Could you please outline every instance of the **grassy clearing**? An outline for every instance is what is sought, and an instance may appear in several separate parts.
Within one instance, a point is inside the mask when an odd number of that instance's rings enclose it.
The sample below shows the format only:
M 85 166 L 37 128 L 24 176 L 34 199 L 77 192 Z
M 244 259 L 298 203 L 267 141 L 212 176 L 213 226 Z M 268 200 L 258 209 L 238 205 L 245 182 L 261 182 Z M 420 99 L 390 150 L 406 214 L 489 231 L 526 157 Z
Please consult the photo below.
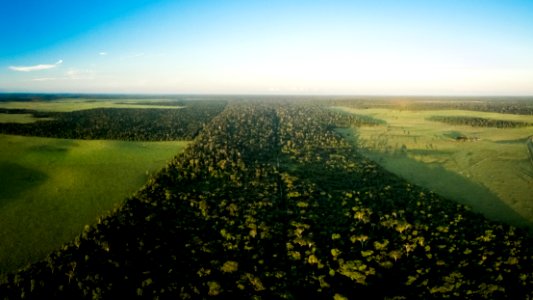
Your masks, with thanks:
M 189 142 L 150 142 L 88 141 L 0 135 L 0 272 L 14 269 L 43 258 L 63 243 L 71 240 L 83 230 L 84 225 L 94 223 L 98 216 L 111 209 L 137 190 L 146 182 L 149 173 L 155 172 L 165 165 L 175 155 L 182 151 Z
M 129 100 L 125 99 L 116 100 L 108 99 L 60 99 L 62 100 L 46 101 L 29 101 L 31 102 L 14 101 L 0 102 L 0 108 L 11 109 L 25 109 L 52 112 L 67 112 L 100 108 L 146 108 L 155 109 L 159 108 L 170 109 L 178 109 L 183 108 L 182 106 L 164 105 L 146 105 L 138 104 L 139 101 L 146 102 L 165 102 L 162 100 L 158 100 L 150 99 L 146 100 L 142 99 Z
M 0 123 L 18 123 L 22 124 L 33 123 L 39 120 L 51 120 L 51 118 L 36 118 L 31 114 L 10 114 L 0 113 Z
M 371 127 L 363 127 L 343 133 L 351 136 L 367 156 L 375 160 L 391 171 L 407 179 L 467 205 L 491 218 L 519 225 L 533 225 L 533 205 L 531 198 L 533 183 L 533 167 L 530 161 L 526 140 L 533 134 L 533 127 L 513 128 L 492 128 L 451 125 L 425 120 L 431 116 L 468 116 L 499 120 L 509 120 L 532 123 L 532 116 L 453 110 L 415 111 L 388 109 L 357 109 L 343 108 L 348 112 L 367 115 L 385 120 L 387 125 Z M 470 138 L 465 141 L 457 141 L 460 136 Z

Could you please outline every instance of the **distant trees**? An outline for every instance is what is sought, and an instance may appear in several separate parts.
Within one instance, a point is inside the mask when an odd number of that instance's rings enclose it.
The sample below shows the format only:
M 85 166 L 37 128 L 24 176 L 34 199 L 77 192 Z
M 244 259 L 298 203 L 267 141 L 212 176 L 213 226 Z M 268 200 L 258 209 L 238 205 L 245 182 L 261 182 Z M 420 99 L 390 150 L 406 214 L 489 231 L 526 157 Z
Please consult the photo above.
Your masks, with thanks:
M 485 127 L 508 128 L 512 128 L 533 126 L 533 123 L 522 122 L 520 121 L 505 120 L 489 119 L 477 117 L 459 116 L 432 116 L 426 119 L 430 121 L 441 122 L 454 125 L 468 125 L 474 127 Z
M 334 99 L 329 101 L 330 104 L 336 106 L 342 106 L 360 108 L 383 108 L 413 110 L 464 110 L 490 112 L 523 115 L 533 115 L 533 98 L 529 97 L 498 97 L 494 98 L 486 97 L 469 97 L 465 98 L 437 97 L 417 97 L 369 97 L 365 99 Z
M 230 103 L 202 129 L 191 146 L 120 207 L 81 234 L 77 239 L 50 255 L 48 259 L 0 280 L 0 297 L 103 298 L 204 298 L 211 296 L 234 298 L 294 298 L 345 299 L 367 294 L 380 299 L 444 298 L 525 299 L 533 297 L 533 242 L 526 232 L 507 225 L 489 221 L 465 207 L 410 184 L 387 172 L 375 163 L 362 157 L 355 148 L 332 129 L 347 123 L 345 116 L 314 103 L 255 102 L 235 101 Z
M 204 125 L 209 122 L 212 118 L 222 111 L 227 103 L 223 101 L 200 101 L 196 102 L 179 102 L 186 107 L 179 109 L 165 109 L 103 108 L 62 113 L 56 112 L 43 112 L 16 110 L 16 113 L 32 113 L 35 117 L 44 118 L 52 118 L 52 120 L 43 120 L 28 124 L 8 123 L 0 123 L 0 133 L 48 137 L 79 139 L 104 139 L 146 141 L 158 141 L 188 139 L 194 138 Z

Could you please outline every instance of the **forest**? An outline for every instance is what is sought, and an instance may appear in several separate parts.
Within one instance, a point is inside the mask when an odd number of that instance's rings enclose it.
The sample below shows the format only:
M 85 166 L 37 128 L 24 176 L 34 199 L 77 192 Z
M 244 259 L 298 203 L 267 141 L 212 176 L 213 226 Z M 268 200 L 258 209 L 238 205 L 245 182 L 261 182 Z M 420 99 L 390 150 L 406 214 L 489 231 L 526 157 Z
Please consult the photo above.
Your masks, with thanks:
M 437 299 L 450 298 L 473 299 L 531 299 L 533 295 L 533 240 L 527 230 L 489 220 L 465 206 L 444 198 L 392 174 L 359 154 L 358 150 L 334 130 L 340 127 L 374 126 L 378 121 L 330 109 L 324 103 L 279 101 L 232 101 L 206 110 L 213 118 L 197 127 L 194 141 L 183 153 L 177 156 L 159 173 L 151 178 L 139 192 L 125 200 L 122 205 L 99 219 L 96 225 L 87 227 L 76 239 L 49 255 L 47 259 L 0 278 L 0 298 L 32 298 L 106 299 L 110 298 L 193 299 L 208 297 L 270 299 Z M 166 137 L 165 127 L 151 128 L 147 136 Z M 110 113 L 96 110 L 85 116 L 88 120 L 95 120 Z M 91 128 L 98 137 L 98 122 Z M 63 115 L 53 117 L 63 121 Z
M 533 124 L 525 122 L 508 120 L 500 120 L 483 118 L 477 117 L 455 116 L 431 116 L 426 120 L 445 123 L 455 125 L 468 125 L 474 127 L 485 127 L 508 128 L 512 128 L 533 126 Z
M 416 110 L 465 110 L 483 112 L 492 112 L 505 114 L 528 115 L 533 115 L 533 104 L 530 97 L 427 97 L 423 96 L 413 97 L 389 97 L 385 96 L 379 97 L 359 97 L 355 99 L 352 97 L 339 97 L 328 100 L 332 105 L 339 106 L 363 108 L 396 108 Z
M 112 108 L 98 108 L 86 110 L 80 110 L 69 112 L 48 112 L 20 109 L 0 109 L 0 113 L 15 114 L 30 114 L 37 118 L 49 118 L 53 120 L 40 120 L 36 122 L 24 124 L 16 123 L 0 123 L 0 133 L 33 136 L 75 139 L 106 139 L 136 141 L 154 141 L 187 140 L 192 139 L 210 119 L 222 111 L 226 104 L 226 101 L 177 101 L 175 102 L 164 102 L 164 105 L 185 106 L 179 109 L 166 109 L 156 108 L 152 109 Z M 150 105 L 157 106 L 162 102 L 138 102 L 137 105 Z

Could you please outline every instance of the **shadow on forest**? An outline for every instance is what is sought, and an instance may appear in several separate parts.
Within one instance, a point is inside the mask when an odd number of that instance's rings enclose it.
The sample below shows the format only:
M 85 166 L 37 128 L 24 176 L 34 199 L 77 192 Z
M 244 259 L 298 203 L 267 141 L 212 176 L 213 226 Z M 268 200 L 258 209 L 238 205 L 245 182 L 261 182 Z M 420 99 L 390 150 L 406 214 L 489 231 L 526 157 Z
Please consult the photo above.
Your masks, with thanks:
M 471 207 L 473 211 L 483 214 L 487 218 L 520 227 L 528 227 L 531 231 L 533 228 L 533 223 L 520 215 L 495 194 L 485 187 L 470 180 L 454 172 L 445 169 L 439 165 L 435 164 L 429 164 L 410 158 L 404 154 L 385 154 L 368 151 L 359 151 L 361 154 L 377 163 L 389 172 L 393 173 L 411 183 L 421 186 L 451 200 Z M 337 130 L 341 135 L 353 145 L 357 147 L 358 143 L 358 136 L 355 132 L 346 130 Z
M 34 169 L 28 168 L 15 163 L 7 162 L 2 162 L 0 165 L 0 206 L 4 205 L 9 200 L 17 199 L 21 193 L 25 191 L 41 184 L 46 181 L 48 177 L 46 174 Z

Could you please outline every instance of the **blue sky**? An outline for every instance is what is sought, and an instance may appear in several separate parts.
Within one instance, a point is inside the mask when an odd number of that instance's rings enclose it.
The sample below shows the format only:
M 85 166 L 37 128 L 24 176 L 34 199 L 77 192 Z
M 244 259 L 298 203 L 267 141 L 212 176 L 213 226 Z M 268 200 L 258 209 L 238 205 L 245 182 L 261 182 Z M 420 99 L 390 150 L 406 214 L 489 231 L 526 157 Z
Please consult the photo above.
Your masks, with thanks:
M 0 13 L 0 92 L 146 93 L 255 94 L 354 94 L 451 95 L 533 95 L 533 1 L 448 0 L 422 1 L 250 1 L 154 1 L 140 0 L 118 1 L 11 0 L 2 2 Z

